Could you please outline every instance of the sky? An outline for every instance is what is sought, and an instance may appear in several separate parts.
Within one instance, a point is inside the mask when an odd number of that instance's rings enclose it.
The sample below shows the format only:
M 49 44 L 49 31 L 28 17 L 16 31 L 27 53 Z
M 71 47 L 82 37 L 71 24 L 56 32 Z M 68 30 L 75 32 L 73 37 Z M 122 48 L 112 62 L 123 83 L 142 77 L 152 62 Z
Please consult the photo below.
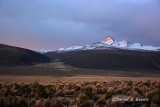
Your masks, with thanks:
M 85 45 L 100 41 L 104 39 L 108 34 L 117 40 L 117 41 L 125 39 L 131 43 L 137 42 L 145 45 L 149 45 L 160 46 L 160 0 L 0 0 L 0 43 L 31 49 L 39 49 L 52 50 L 74 46 Z

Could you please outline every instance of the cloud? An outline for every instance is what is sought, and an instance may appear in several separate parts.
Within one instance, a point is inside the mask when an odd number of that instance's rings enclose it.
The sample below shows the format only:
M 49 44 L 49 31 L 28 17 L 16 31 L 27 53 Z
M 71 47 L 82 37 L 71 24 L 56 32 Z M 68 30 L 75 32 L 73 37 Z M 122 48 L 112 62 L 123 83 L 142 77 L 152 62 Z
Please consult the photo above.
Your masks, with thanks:
M 158 0 L 96 0 L 36 0 L 29 0 L 25 1 L 21 0 L 16 0 L 12 1 L 0 0 L 0 30 L 1 28 L 0 37 L 0 42 L 13 45 L 34 49 L 57 49 L 61 47 L 68 47 L 74 45 L 83 45 L 102 40 L 102 39 L 108 34 L 119 40 L 122 39 L 126 39 L 131 42 L 139 42 L 143 44 L 147 44 L 160 45 L 160 20 L 160 4 Z

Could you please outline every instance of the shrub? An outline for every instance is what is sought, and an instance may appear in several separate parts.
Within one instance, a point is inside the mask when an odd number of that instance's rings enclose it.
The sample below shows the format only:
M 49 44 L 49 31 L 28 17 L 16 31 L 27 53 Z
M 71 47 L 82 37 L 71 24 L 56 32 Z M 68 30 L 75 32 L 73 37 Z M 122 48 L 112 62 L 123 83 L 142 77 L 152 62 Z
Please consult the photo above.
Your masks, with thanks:
M 94 102 L 95 102 L 101 97 L 99 96 L 95 96 L 94 98 Z
M 27 94 L 31 93 L 31 90 L 28 84 L 24 84 L 24 85 L 20 87 L 20 91 L 23 93 Z M 17 86 L 18 86 L 18 85 L 17 84 Z
M 96 89 L 96 94 L 105 94 L 105 89 L 99 88 Z
M 94 80 L 93 85 L 95 85 L 99 82 L 95 81 Z
M 63 97 L 64 95 L 62 91 L 63 90 L 60 90 L 56 92 L 55 95 L 56 97 L 60 96 Z
M 96 104 L 99 105 L 105 105 L 106 103 L 105 99 L 106 98 L 102 97 L 99 99 L 98 100 Z
M 42 100 L 37 100 L 35 105 L 37 106 L 35 107 L 42 107 Z
M 82 87 L 86 86 L 90 84 L 90 82 L 84 82 L 86 83 L 82 84 Z
M 59 85 L 59 89 L 63 89 L 64 85 Z
M 46 99 L 44 99 L 43 103 L 43 107 L 50 107 L 50 100 Z
M 80 101 L 82 102 L 90 99 L 89 96 L 86 95 L 86 94 L 82 94 L 84 95 L 80 96 Z
M 80 97 L 80 103 L 84 103 L 84 102 L 89 100 L 92 99 L 93 99 L 93 95 L 94 95 L 92 91 L 92 87 L 87 87 L 83 89 L 82 88 L 83 93 Z
M 159 103 L 160 103 L 160 90 L 157 90 L 153 92 L 148 94 L 148 96 L 147 97 L 151 100 L 149 101 L 153 101 Z
M 84 89 L 84 94 L 90 99 L 92 99 L 94 94 L 93 95 L 92 88 L 93 87 L 88 87 Z
M 151 100 L 152 102 L 156 104 L 160 104 L 160 95 L 157 94 L 153 96 Z
M 145 82 L 143 84 L 148 87 L 151 86 L 151 82 L 149 81 Z
M 16 83 L 14 84 L 15 88 L 15 89 L 19 89 L 20 87 L 20 85 Z
M 106 85 L 106 82 L 104 82 L 102 83 Z
M 52 87 L 47 87 L 50 92 L 50 93 L 55 94 L 56 93 L 56 89 Z
M 48 96 L 48 95 L 45 89 L 46 87 L 45 86 L 38 83 L 34 83 L 33 86 L 33 91 L 36 95 L 37 98 L 47 98 Z
M 58 102 L 53 99 L 52 99 L 50 103 L 50 107 L 63 107 L 61 103 L 60 105 Z
M 106 91 L 105 98 L 108 99 L 112 98 L 112 96 L 116 94 L 114 91 Z
M 66 95 L 73 95 L 74 94 L 73 91 L 67 90 L 63 90 L 63 94 Z
M 76 101 L 77 96 L 78 98 L 78 93 L 76 91 L 73 95 L 73 97 L 75 100 Z
M 18 107 L 28 107 L 28 105 L 25 100 L 21 99 L 18 99 L 17 102 Z
M 93 101 L 91 100 L 88 100 L 84 101 L 85 102 L 81 105 L 83 106 L 92 107 L 93 105 Z
M 33 84 L 33 88 L 35 89 L 35 88 L 39 87 L 40 84 L 36 82 Z
M 43 86 L 39 86 L 36 90 L 37 93 L 36 93 L 39 97 L 43 98 L 47 98 L 48 96 L 45 90 L 45 87 Z
M 140 82 L 137 82 L 136 86 L 137 86 L 142 83 L 142 81 L 138 81 Z
M 117 93 L 118 94 L 122 94 L 122 90 L 117 90 L 116 94 Z
M 135 91 L 136 91 L 141 95 L 144 93 L 139 89 L 140 88 L 135 87 Z
M 82 88 L 80 86 L 76 86 L 75 89 L 75 91 L 78 91 Z
M 69 107 L 70 103 L 69 99 L 64 99 L 63 102 L 64 105 L 68 107 Z
M 133 82 L 130 80 L 130 82 L 129 80 L 127 84 L 130 86 L 133 86 Z

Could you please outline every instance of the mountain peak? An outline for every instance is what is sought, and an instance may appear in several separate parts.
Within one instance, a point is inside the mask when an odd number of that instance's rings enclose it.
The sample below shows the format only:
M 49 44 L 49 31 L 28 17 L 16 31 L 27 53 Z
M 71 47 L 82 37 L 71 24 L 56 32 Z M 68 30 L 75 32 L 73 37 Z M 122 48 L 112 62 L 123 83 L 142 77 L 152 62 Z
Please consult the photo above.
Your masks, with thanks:
M 102 43 L 110 45 L 114 43 L 114 41 L 112 37 L 108 36 L 106 36 L 104 40 L 100 42 Z
M 155 51 L 159 51 L 160 49 L 160 47 L 155 47 L 151 45 L 142 45 L 138 43 L 131 44 L 126 40 L 121 40 L 117 42 L 115 39 L 110 36 L 106 36 L 104 40 L 99 42 L 93 43 L 89 45 L 81 46 L 73 46 L 69 48 L 62 49 L 62 48 L 57 50 L 58 52 L 69 51 L 82 50 L 86 50 L 101 49 L 109 49 L 113 47 L 126 49 L 135 50 L 142 50 Z

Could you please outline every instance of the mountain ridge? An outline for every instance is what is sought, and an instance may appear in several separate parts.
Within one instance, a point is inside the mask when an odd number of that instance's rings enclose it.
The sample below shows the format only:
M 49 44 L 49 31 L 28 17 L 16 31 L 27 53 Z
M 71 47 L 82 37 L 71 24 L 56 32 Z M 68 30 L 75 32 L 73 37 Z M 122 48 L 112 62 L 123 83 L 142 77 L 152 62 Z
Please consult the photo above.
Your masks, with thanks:
M 68 48 L 62 48 L 58 50 L 46 53 L 44 54 L 56 61 L 61 61 L 66 63 L 67 64 L 80 68 L 98 69 L 111 70 L 129 70 L 127 71 L 136 70 L 141 70 L 143 71 L 148 70 L 146 71 L 160 70 L 160 54 L 159 47 L 154 47 L 149 45 L 145 46 L 138 43 L 131 44 L 126 40 L 122 40 L 117 42 L 111 37 L 108 36 L 102 41 L 83 46 L 75 46 Z
M 100 49 L 107 49 L 109 47 L 119 48 L 131 50 L 139 50 L 154 51 L 160 51 L 160 47 L 156 47 L 151 45 L 142 45 L 139 43 L 135 43 L 131 44 L 126 40 L 121 40 L 117 42 L 112 37 L 108 36 L 106 36 L 104 40 L 99 42 L 93 43 L 89 45 L 81 46 L 74 46 L 67 48 L 61 48 L 55 51 L 59 52 L 72 51 L 81 50 L 85 50 Z

